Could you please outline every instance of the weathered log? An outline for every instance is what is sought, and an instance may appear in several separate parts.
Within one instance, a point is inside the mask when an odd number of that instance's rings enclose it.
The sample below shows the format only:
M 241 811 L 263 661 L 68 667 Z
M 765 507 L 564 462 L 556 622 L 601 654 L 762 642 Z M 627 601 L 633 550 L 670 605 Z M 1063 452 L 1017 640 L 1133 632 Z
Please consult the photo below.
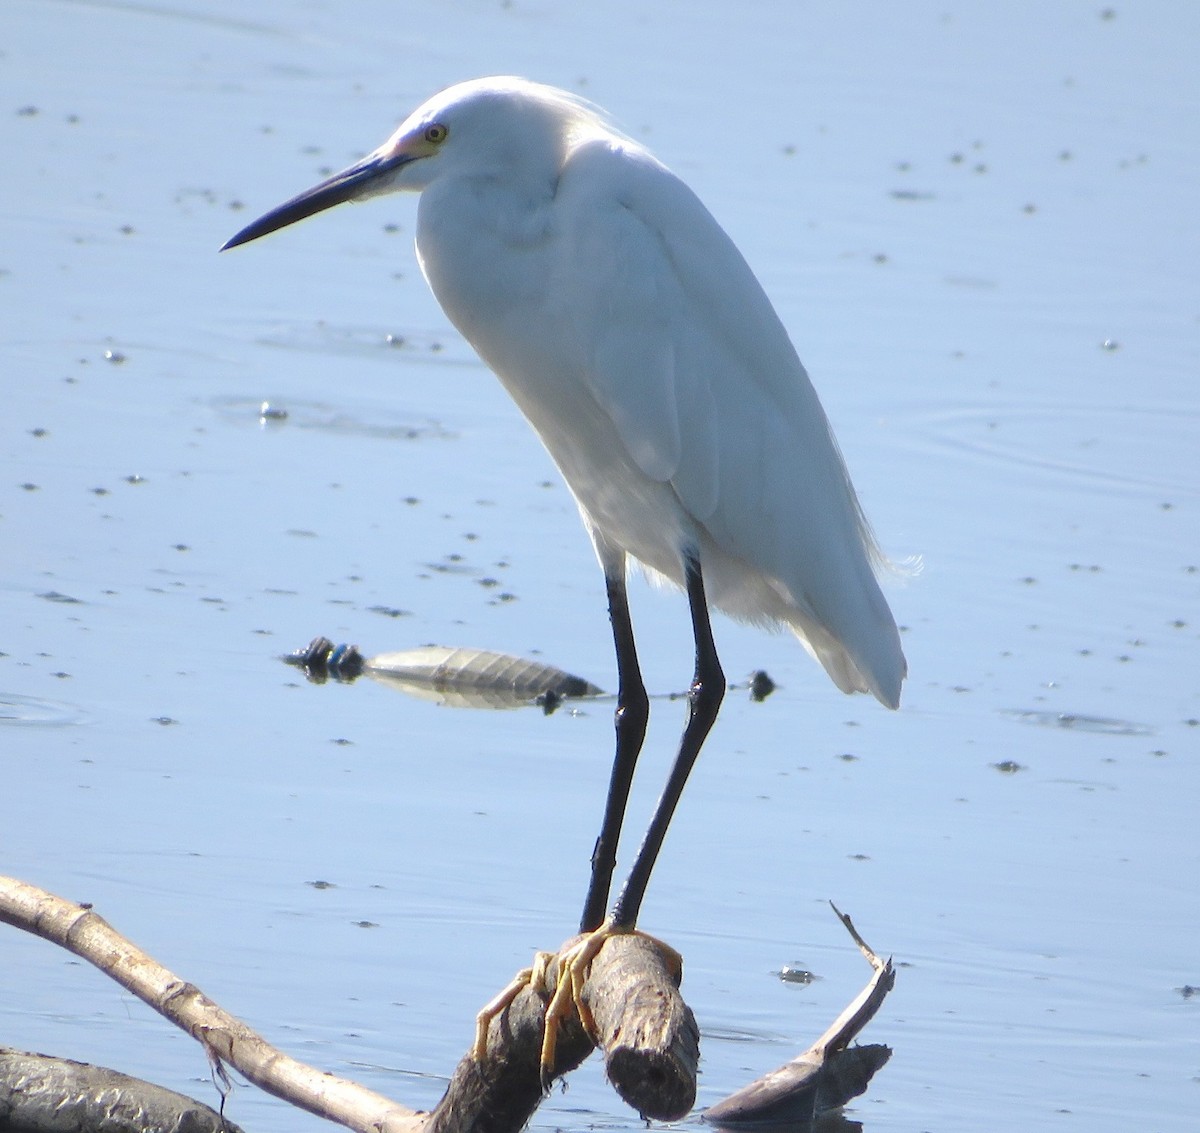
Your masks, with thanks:
M 646 1118 L 675 1121 L 690 1112 L 695 1100 L 700 1028 L 678 991 L 680 977 L 655 941 L 638 933 L 610 937 L 592 962 L 581 996 L 592 1014 L 610 1082 L 624 1100 Z M 445 1097 L 432 1116 L 430 1133 L 472 1130 L 520 1129 L 533 1113 L 545 1090 L 540 1061 L 545 1011 L 561 975 L 560 959 L 581 937 L 566 941 L 545 968 L 543 986 L 535 987 L 523 981 L 506 1009 L 490 1018 L 485 1055 L 479 1061 L 469 1055 L 459 1063 Z M 595 1046 L 573 1010 L 560 1025 L 551 1080 L 577 1067 Z
M 219 1112 L 186 1096 L 114 1070 L 45 1055 L 0 1047 L 0 1129 L 37 1133 L 242 1133 L 238 1126 L 224 1119 Z
M 699 1028 L 694 1015 L 677 991 L 683 971 L 672 971 L 670 962 L 653 939 L 640 935 L 611 937 L 593 964 L 593 978 L 585 985 L 583 997 L 592 1014 L 604 1054 L 607 1076 L 621 1097 L 646 1119 L 675 1122 L 688 1114 L 695 1102 L 699 1053 Z M 603 956 L 606 961 L 603 980 L 596 978 L 595 965 Z

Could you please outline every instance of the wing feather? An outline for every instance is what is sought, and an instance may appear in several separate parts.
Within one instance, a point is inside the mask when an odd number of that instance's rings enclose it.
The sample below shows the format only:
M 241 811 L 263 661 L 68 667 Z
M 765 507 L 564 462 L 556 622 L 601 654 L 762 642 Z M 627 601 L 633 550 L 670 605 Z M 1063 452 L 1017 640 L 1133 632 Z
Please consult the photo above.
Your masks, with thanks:
M 579 333 L 591 327 L 595 347 L 583 361 L 583 380 L 642 472 L 656 481 L 669 482 L 700 535 L 719 548 L 727 562 L 726 578 L 706 573 L 711 601 L 742 616 L 774 616 L 790 622 L 842 687 L 869 688 L 889 704 L 897 699 L 904 666 L 894 622 L 873 575 L 878 555 L 820 402 L 778 316 L 740 252 L 689 188 L 641 148 L 609 141 L 584 144 L 571 157 L 566 175 L 594 196 L 588 207 L 569 210 L 579 226 L 569 243 L 576 268 L 602 265 L 573 307 Z M 777 593 L 779 609 L 763 611 L 763 587 Z M 746 592 L 747 567 L 753 576 L 754 594 Z

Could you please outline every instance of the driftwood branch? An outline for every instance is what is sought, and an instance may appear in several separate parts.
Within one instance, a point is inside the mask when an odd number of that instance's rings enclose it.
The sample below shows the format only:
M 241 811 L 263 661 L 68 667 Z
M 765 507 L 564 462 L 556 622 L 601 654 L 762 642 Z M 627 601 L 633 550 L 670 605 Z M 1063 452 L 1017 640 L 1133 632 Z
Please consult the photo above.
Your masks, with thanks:
M 15 879 L 0 877 L 0 921 L 44 937 L 93 964 L 202 1044 L 219 1079 L 226 1063 L 264 1090 L 299 1107 L 363 1133 L 518 1133 L 546 1094 L 540 1061 L 546 1006 L 560 976 L 560 957 L 578 938 L 566 942 L 547 965 L 543 984 L 515 983 L 497 998 L 504 1005 L 488 1022 L 486 1053 L 478 1059 L 469 1054 L 458 1065 L 442 1100 L 430 1113 L 411 1110 L 358 1084 L 311 1068 L 274 1049 L 266 1040 L 117 933 L 89 906 L 72 903 Z M 677 1120 L 689 1112 L 695 1100 L 698 1041 L 697 1022 L 679 994 L 679 969 L 656 942 L 639 934 L 611 937 L 593 961 L 581 995 L 596 1027 L 596 1038 L 587 1034 L 573 1010 L 561 1025 L 550 1078 L 568 1073 L 580 1064 L 598 1043 L 604 1050 L 608 1077 L 625 1101 L 648 1119 Z M 895 980 L 891 962 L 880 960 L 861 939 L 849 918 L 837 913 L 873 968 L 871 981 L 823 1035 L 802 1055 L 706 1110 L 704 1119 L 725 1126 L 804 1121 L 839 1107 L 862 1091 L 891 1054 L 887 1046 L 848 1046 L 879 1008 Z M 0 1101 L 28 1099 L 54 1081 L 54 1068 L 0 1060 Z M 90 1092 L 94 1109 L 114 1102 L 101 1096 L 105 1087 L 61 1063 L 69 1083 L 62 1097 L 77 1099 Z M 46 1124 L 54 1130 L 98 1128 L 81 1118 L 77 1125 Z M 155 1104 L 152 1086 L 135 1104 Z
M 705 1121 L 724 1127 L 779 1125 L 807 1122 L 842 1107 L 848 1101 L 864 1092 L 873 1074 L 890 1059 L 891 1049 L 884 1045 L 848 1046 L 876 1013 L 894 984 L 895 974 L 891 960 L 881 960 L 859 935 L 850 918 L 831 906 L 871 966 L 873 974 L 866 986 L 816 1042 L 794 1059 L 711 1106 L 702 1114 Z
M 90 962 L 200 1042 L 215 1066 L 227 1063 L 264 1090 L 306 1110 L 363 1133 L 517 1133 L 545 1096 L 540 1060 L 546 999 L 559 975 L 557 957 L 548 966 L 546 987 L 522 986 L 490 1024 L 487 1055 L 478 1061 L 468 1055 L 458 1067 L 442 1100 L 431 1113 L 414 1111 L 355 1083 L 306 1066 L 272 1047 L 266 1040 L 120 935 L 87 905 L 72 903 L 21 881 L 0 877 L 0 920 L 43 937 Z M 583 991 L 605 1049 L 608 1075 L 620 1094 L 641 1113 L 667 1120 L 685 1115 L 695 1101 L 698 1027 L 660 950 L 642 936 L 619 936 L 608 940 L 594 961 Z M 576 1068 L 595 1046 L 572 1013 L 560 1033 L 552 1079 Z
M 181 979 L 123 937 L 87 905 L 76 904 L 14 879 L 0 878 L 0 920 L 34 933 L 86 959 L 203 1045 L 209 1057 L 231 1065 L 260 1088 L 316 1114 L 364 1133 L 419 1133 L 425 1117 L 355 1083 L 312 1069 L 277 1050 L 260 1035 L 206 997 L 197 987 Z

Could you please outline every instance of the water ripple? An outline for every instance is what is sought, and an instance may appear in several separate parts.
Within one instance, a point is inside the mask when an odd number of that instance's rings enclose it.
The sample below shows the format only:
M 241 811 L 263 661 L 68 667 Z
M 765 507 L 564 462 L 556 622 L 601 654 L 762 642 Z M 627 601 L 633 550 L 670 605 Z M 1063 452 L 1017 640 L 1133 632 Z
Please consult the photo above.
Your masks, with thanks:
M 915 413 L 905 422 L 913 436 L 933 446 L 996 464 L 1014 465 L 1059 475 L 1074 485 L 1107 489 L 1114 487 L 1174 492 L 1195 492 L 1198 487 L 1189 462 L 1150 458 L 1151 454 L 1191 452 L 1200 417 L 1195 405 L 1087 405 L 1052 403 L 1033 405 L 1025 404 L 927 408 Z
M 86 717 L 84 711 L 75 705 L 40 698 L 0 692 L 0 725 L 46 726 L 50 727 L 69 726 L 82 723 Z
M 1073 713 L 1058 713 L 1050 711 L 1012 709 L 1003 711 L 1004 714 L 1024 723 L 1045 727 L 1078 731 L 1098 734 L 1132 736 L 1148 736 L 1154 734 L 1154 729 L 1148 725 L 1126 720 Z

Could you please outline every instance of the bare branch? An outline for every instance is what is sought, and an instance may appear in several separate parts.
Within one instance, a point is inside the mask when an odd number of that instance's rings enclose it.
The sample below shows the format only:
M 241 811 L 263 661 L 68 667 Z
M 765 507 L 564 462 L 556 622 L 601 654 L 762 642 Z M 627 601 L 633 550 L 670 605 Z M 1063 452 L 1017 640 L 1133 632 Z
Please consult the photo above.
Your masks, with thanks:
M 703 1115 L 705 1121 L 727 1128 L 811 1120 L 836 1109 L 865 1091 L 874 1073 L 886 1063 L 892 1051 L 885 1045 L 848 1046 L 875 1014 L 894 984 L 895 974 L 891 960 L 882 960 L 865 944 L 849 917 L 830 905 L 873 968 L 873 974 L 867 985 L 814 1044 L 799 1056 L 709 1107 Z
M 66 948 L 97 967 L 202 1044 L 212 1055 L 228 1063 L 261 1088 L 315 1114 L 364 1133 L 419 1133 L 427 1118 L 353 1082 L 312 1069 L 277 1050 L 252 1029 L 208 999 L 196 986 L 184 981 L 119 934 L 87 905 L 79 905 L 12 878 L 0 878 L 0 919 Z

